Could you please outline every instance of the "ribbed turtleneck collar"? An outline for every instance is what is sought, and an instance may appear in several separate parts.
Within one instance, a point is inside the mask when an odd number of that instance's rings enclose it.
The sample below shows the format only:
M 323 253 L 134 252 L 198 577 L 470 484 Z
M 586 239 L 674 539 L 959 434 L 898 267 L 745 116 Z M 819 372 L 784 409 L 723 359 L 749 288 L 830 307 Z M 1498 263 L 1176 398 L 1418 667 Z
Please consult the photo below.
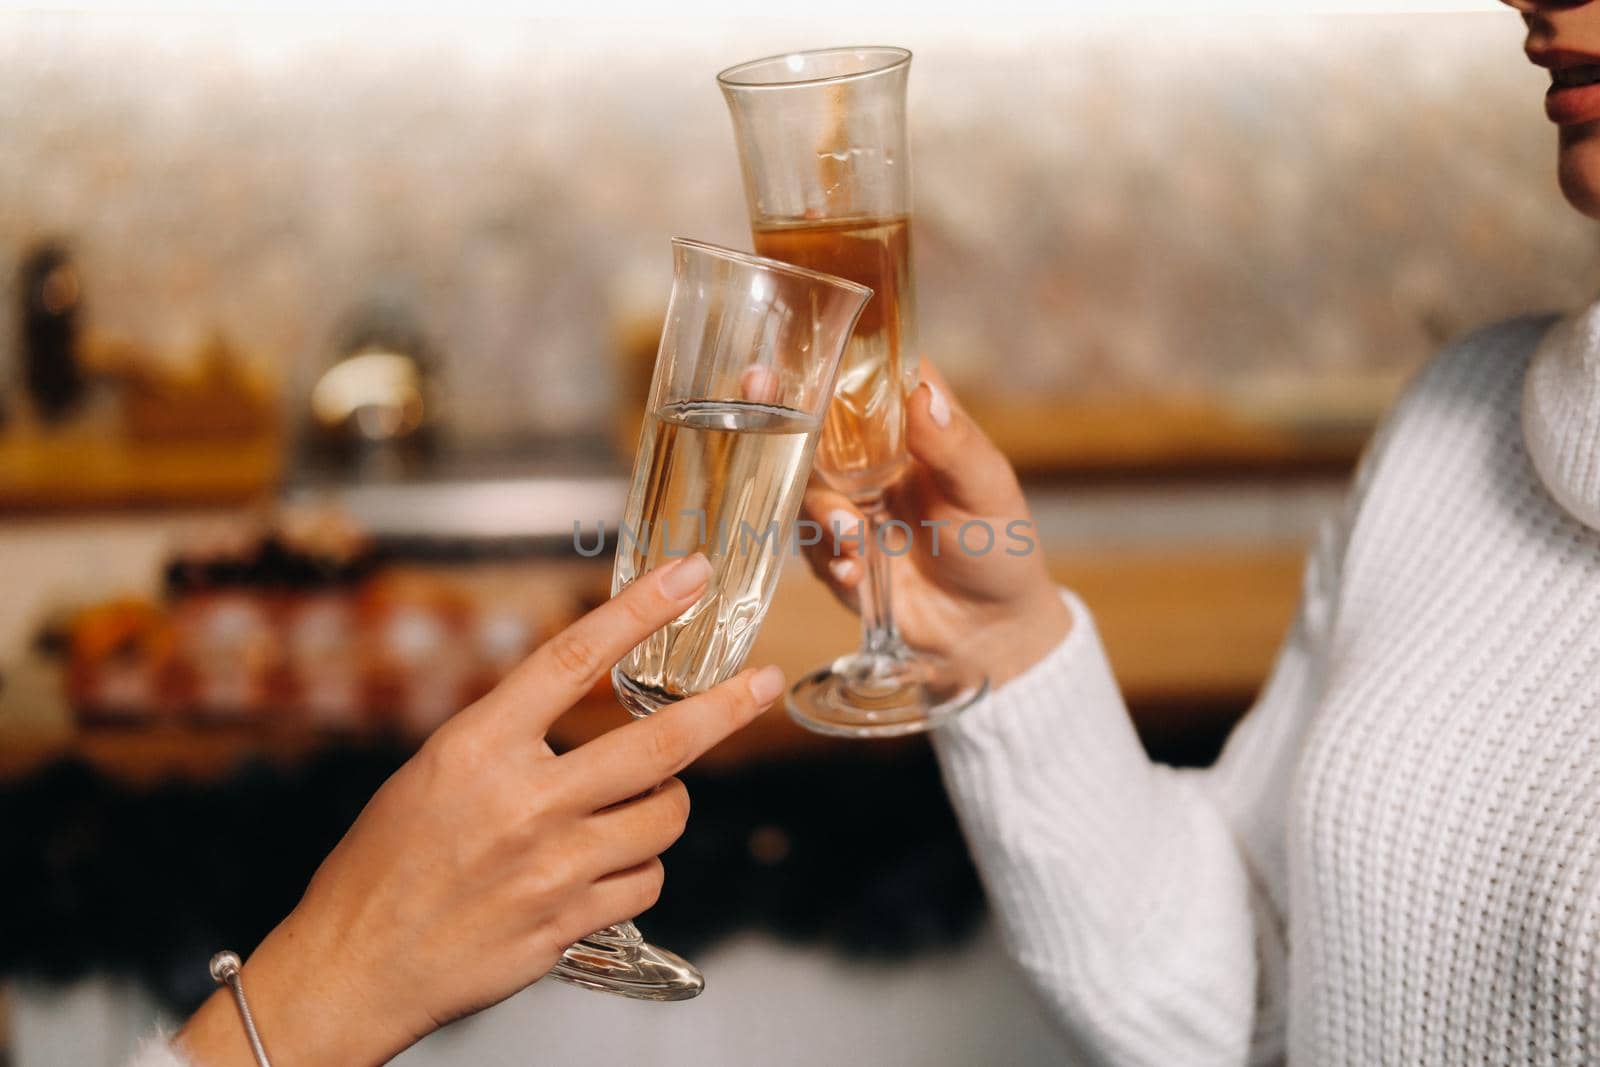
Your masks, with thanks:
M 1590 528 L 1600 529 L 1600 301 L 1579 312 L 1559 319 L 1546 332 L 1529 365 L 1524 385 L 1522 421 L 1525 443 L 1537 473 L 1551 495 L 1566 510 Z

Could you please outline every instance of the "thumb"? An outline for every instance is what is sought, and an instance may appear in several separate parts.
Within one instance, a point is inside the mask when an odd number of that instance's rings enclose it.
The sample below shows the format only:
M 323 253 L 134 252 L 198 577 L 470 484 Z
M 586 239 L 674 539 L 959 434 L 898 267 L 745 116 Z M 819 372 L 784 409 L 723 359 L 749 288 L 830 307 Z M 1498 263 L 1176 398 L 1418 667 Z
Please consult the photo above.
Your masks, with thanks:
M 1009 463 L 973 420 L 956 403 L 939 373 L 924 361 L 921 370 L 922 381 L 909 397 L 907 413 L 907 445 L 914 458 L 923 466 L 941 494 L 954 506 L 975 515 L 1006 514 L 1017 507 L 1021 491 Z

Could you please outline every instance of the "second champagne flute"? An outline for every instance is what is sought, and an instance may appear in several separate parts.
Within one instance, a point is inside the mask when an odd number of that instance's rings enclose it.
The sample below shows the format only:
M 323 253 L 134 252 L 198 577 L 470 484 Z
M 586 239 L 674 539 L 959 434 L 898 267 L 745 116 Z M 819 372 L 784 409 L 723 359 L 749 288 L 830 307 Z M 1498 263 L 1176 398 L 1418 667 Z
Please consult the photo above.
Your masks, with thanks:
M 811 270 L 693 241 L 673 240 L 674 278 L 614 565 L 613 594 L 654 567 L 700 551 L 710 560 L 714 572 L 698 602 L 629 653 L 612 672 L 614 690 L 628 712 L 641 717 L 677 700 L 705 691 L 740 671 L 772 598 L 783 560 L 793 539 L 796 518 L 842 352 L 871 289 Z M 679 956 L 646 943 L 630 921 L 597 932 L 569 948 L 550 974 L 569 983 L 641 999 L 680 1000 L 696 996 L 704 988 L 701 973 Z
M 861 587 L 862 646 L 799 680 L 788 697 L 790 714 L 816 732 L 855 737 L 895 736 L 927 730 L 969 706 L 987 689 L 986 679 L 963 677 L 944 661 L 908 649 L 895 626 L 885 536 L 885 495 L 906 467 L 905 400 L 918 381 L 910 245 L 910 178 L 905 119 L 905 94 L 912 53 L 893 47 L 852 47 L 793 53 L 756 60 L 727 69 L 717 76 L 732 115 L 756 249 L 762 254 L 861 282 L 875 290 L 847 348 L 816 458 L 816 470 L 830 486 L 847 495 L 868 520 L 862 548 L 869 575 Z

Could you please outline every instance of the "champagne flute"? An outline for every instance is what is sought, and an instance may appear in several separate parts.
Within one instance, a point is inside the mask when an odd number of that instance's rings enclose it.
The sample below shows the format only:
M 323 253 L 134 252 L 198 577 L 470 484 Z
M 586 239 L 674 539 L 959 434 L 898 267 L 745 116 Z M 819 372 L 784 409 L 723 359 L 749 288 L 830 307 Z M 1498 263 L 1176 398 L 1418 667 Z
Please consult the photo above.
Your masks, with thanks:
M 820 733 L 856 737 L 894 736 L 925 731 L 968 707 L 987 689 L 987 679 L 964 676 L 944 660 L 908 649 L 895 626 L 886 545 L 886 492 L 906 469 L 905 401 L 918 382 L 910 248 L 911 214 L 904 96 L 912 53 L 893 47 L 859 47 L 800 52 L 754 60 L 722 71 L 717 77 L 732 116 L 756 250 L 764 255 L 854 280 L 875 289 L 846 350 L 817 452 L 816 470 L 829 485 L 848 496 L 868 521 L 860 536 L 868 576 L 861 588 L 862 646 L 798 680 L 787 698 L 788 710 L 799 723 Z
M 637 718 L 712 687 L 740 671 L 774 593 L 782 561 L 795 534 L 795 522 L 842 352 L 871 291 L 865 286 L 799 267 L 684 239 L 673 239 L 674 278 L 615 560 L 613 594 L 654 567 L 698 551 L 706 555 L 714 572 L 698 602 L 631 651 L 613 670 L 612 681 L 621 704 Z M 647 1000 L 683 1000 L 697 995 L 704 987 L 701 973 L 681 957 L 645 942 L 631 921 L 595 933 L 569 948 L 550 974 L 575 985 Z

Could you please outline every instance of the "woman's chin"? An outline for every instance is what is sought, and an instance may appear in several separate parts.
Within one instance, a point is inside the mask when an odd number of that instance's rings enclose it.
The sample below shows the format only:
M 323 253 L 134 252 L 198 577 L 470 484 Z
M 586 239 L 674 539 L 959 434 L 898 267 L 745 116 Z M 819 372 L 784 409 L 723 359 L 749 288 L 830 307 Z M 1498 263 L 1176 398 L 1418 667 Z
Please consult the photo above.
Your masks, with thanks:
M 1558 170 L 1561 189 L 1565 197 L 1577 210 L 1590 217 L 1600 219 L 1600 121 L 1561 128 Z

